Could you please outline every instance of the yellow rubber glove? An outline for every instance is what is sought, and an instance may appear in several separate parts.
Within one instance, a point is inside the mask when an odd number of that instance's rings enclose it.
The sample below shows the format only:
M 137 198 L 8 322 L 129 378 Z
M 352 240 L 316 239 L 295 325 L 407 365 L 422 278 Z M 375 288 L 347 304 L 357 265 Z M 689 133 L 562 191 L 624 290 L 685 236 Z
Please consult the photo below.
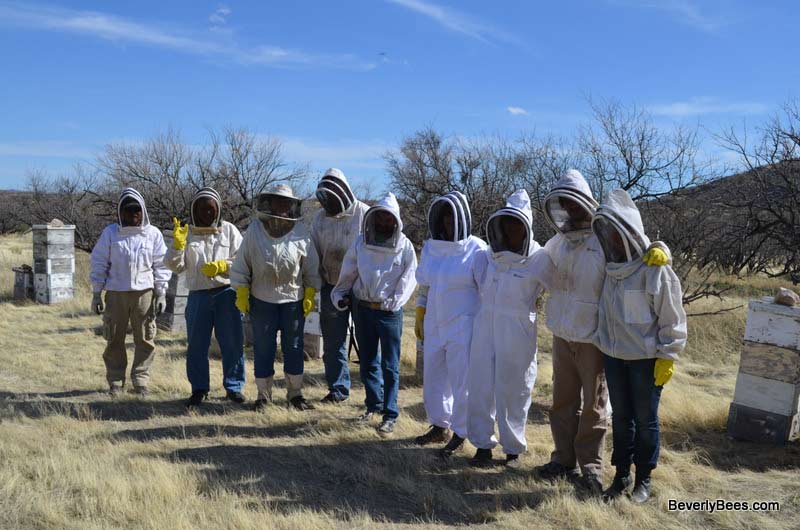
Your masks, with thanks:
M 250 292 L 249 287 L 236 287 L 236 300 L 235 304 L 237 308 L 241 313 L 245 314 L 249 314 L 250 304 L 249 300 Z
M 672 377 L 674 369 L 674 362 L 675 361 L 661 358 L 657 358 L 654 367 L 655 386 L 664 386 Z
M 173 230 L 173 248 L 176 250 L 182 250 L 185 248 L 188 235 L 189 228 L 188 224 L 182 226 L 179 220 L 174 217 L 173 220 L 174 225 Z
M 669 259 L 665 251 L 660 248 L 656 247 L 651 247 L 643 256 L 643 261 L 649 266 L 663 266 L 669 263 Z
M 420 306 L 416 306 L 415 331 L 415 335 L 418 340 L 424 340 L 424 318 L 426 311 L 426 307 Z
M 208 277 L 212 278 L 216 276 L 221 275 L 227 272 L 229 267 L 227 260 L 218 260 L 216 261 L 208 262 L 201 267 L 201 272 Z
M 304 292 L 303 307 L 304 317 L 307 317 L 309 313 L 313 311 L 315 307 L 315 303 L 316 289 L 312 287 L 307 287 Z

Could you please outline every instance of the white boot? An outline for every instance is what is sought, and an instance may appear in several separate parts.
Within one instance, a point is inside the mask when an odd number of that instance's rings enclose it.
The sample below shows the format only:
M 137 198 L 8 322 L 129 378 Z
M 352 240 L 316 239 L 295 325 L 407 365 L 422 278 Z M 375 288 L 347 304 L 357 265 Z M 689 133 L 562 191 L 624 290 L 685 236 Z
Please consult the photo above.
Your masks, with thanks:
M 265 378 L 255 378 L 258 393 L 256 402 L 272 402 L 272 395 L 273 377 L 272 376 Z
M 303 378 L 303 374 L 294 375 L 292 374 L 285 374 L 285 377 L 287 389 L 287 399 L 290 405 L 296 409 L 301 411 L 310 410 L 314 408 L 302 395 Z

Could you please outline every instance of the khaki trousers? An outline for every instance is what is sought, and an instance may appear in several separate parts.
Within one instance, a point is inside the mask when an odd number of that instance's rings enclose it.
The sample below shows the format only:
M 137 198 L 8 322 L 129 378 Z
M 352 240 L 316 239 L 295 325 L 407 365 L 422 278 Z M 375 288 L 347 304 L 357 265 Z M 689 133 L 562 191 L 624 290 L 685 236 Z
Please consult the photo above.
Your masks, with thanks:
M 109 384 L 124 384 L 127 364 L 126 334 L 129 321 L 132 328 L 134 345 L 134 357 L 131 372 L 131 381 L 135 387 L 146 387 L 149 380 L 149 369 L 154 356 L 156 327 L 153 289 L 139 291 L 106 291 L 105 296 L 105 310 L 103 316 L 103 335 L 107 342 L 103 357 Z
M 586 343 L 570 342 L 553 336 L 553 402 L 550 412 L 550 424 L 555 446 L 550 460 L 572 469 L 579 465 L 584 475 L 600 475 L 602 466 L 603 444 L 607 429 L 608 420 L 606 410 L 609 397 L 603 366 L 603 353 L 593 345 Z

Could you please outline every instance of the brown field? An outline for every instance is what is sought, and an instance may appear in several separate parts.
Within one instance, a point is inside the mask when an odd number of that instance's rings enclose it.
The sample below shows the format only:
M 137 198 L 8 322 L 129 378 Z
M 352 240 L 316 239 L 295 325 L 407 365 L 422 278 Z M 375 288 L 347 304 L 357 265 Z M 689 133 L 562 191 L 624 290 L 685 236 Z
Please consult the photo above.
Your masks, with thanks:
M 412 321 L 404 332 L 402 414 L 395 437 L 381 440 L 372 428 L 357 426 L 351 420 L 359 413 L 364 390 L 356 383 L 351 401 L 302 414 L 285 409 L 283 390 L 276 391 L 276 403 L 263 415 L 223 402 L 219 360 L 212 360 L 212 399 L 202 412 L 187 414 L 182 404 L 190 390 L 185 374 L 183 337 L 162 334 L 152 373 L 152 395 L 144 401 L 127 395 L 112 401 L 104 392 L 103 340 L 94 333 L 100 319 L 89 312 L 88 255 L 78 255 L 77 299 L 58 306 L 16 305 L 9 300 L 12 287 L 11 266 L 30 261 L 30 237 L 0 237 L 0 529 L 105 529 L 284 528 L 288 529 L 481 526 L 489 528 L 527 528 L 672 529 L 701 528 L 800 528 L 800 446 L 770 447 L 731 441 L 725 435 L 726 417 L 733 390 L 746 308 L 721 315 L 690 318 L 690 344 L 663 396 L 661 411 L 664 444 L 659 468 L 654 473 L 655 498 L 642 508 L 623 501 L 610 506 L 580 499 L 568 483 L 548 484 L 535 481 L 530 470 L 548 459 L 551 443 L 547 414 L 551 391 L 550 335 L 540 326 L 540 367 L 528 429 L 529 450 L 522 471 L 474 470 L 465 465 L 470 447 L 446 466 L 436 458 L 435 450 L 410 447 L 407 442 L 426 428 L 421 392 L 413 377 L 414 346 Z M 719 499 L 780 501 L 780 512 L 669 513 L 667 499 L 698 500 Z M 772 292 L 778 281 L 721 279 L 738 287 L 725 305 L 746 304 L 747 298 Z M 307 363 L 307 397 L 316 401 L 326 394 L 320 361 Z M 720 307 L 711 300 L 690 309 L 697 311 Z M 247 395 L 255 395 L 249 363 Z M 606 481 L 614 472 L 606 468 Z

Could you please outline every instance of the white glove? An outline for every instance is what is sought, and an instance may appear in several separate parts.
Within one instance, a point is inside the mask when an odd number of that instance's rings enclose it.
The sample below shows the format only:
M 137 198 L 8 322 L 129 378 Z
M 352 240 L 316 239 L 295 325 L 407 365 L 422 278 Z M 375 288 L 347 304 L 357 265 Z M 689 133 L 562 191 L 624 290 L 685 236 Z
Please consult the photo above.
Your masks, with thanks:
M 92 297 L 91 307 L 92 311 L 99 315 L 103 313 L 105 309 L 105 305 L 102 296 L 101 292 L 93 292 L 93 299 Z
M 155 310 L 155 314 L 158 315 L 162 314 L 166 308 L 166 295 L 163 293 L 158 293 L 156 297 L 154 304 Z

